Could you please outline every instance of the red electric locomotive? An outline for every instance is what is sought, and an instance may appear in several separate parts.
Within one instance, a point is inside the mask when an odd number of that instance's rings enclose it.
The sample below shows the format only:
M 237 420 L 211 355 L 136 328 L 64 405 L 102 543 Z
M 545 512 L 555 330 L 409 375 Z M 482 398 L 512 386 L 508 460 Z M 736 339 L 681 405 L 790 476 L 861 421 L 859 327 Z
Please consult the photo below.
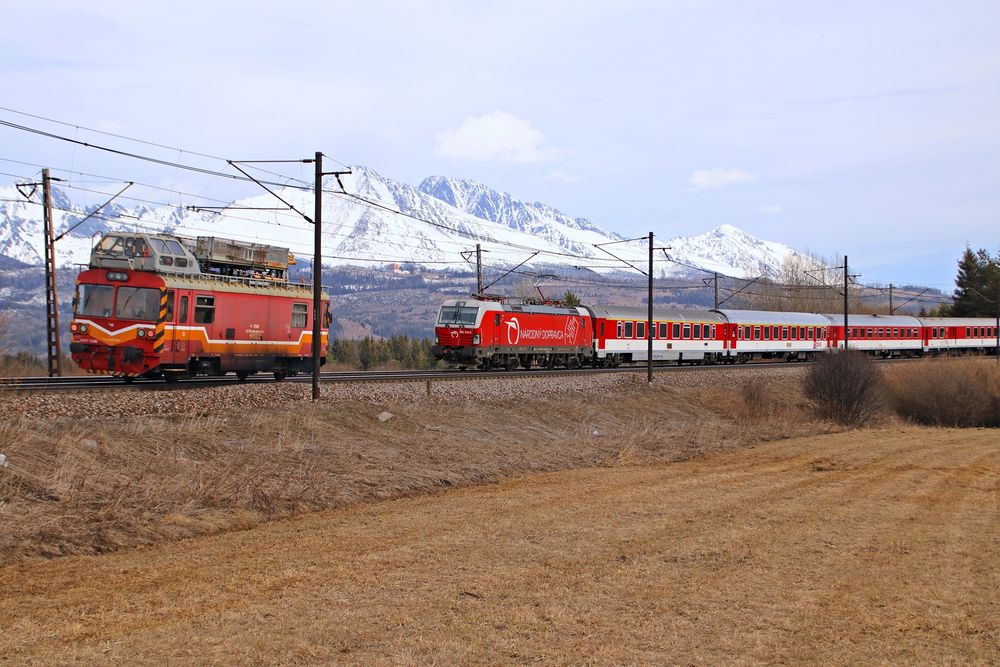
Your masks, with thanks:
M 440 309 L 435 330 L 435 344 L 432 348 L 432 356 L 462 369 L 473 367 L 489 370 L 495 368 L 513 369 L 519 366 L 523 368 L 564 366 L 573 368 L 590 362 L 593 354 L 593 317 L 587 309 L 557 305 L 521 303 L 514 304 L 478 299 L 458 300 L 446 300 Z
M 273 372 L 277 380 L 312 368 L 312 287 L 290 284 L 287 279 L 288 249 L 208 237 L 192 240 L 174 236 L 147 234 L 108 234 L 93 249 L 89 269 L 79 273 L 73 304 L 71 356 L 81 368 L 130 380 L 138 376 L 171 380 L 197 375 L 222 375 L 233 371 L 242 379 L 258 371 Z M 321 349 L 325 355 L 330 317 L 328 300 L 324 297 Z

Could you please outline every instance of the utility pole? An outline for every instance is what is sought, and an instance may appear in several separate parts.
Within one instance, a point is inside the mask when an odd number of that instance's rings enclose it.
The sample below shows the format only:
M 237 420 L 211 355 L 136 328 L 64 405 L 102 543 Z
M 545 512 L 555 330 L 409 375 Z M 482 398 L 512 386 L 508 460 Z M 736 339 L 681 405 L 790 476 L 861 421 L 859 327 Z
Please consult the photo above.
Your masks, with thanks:
M 843 309 L 844 311 L 844 350 L 847 350 L 849 346 L 850 334 L 848 316 L 848 282 L 849 278 L 848 271 L 848 258 L 845 254 L 843 267 L 844 275 Z
M 313 371 L 312 384 L 312 401 L 318 401 L 320 397 L 319 381 L 321 361 L 321 324 L 323 315 L 321 311 L 321 276 L 322 266 L 321 262 L 322 194 L 322 181 L 323 173 L 322 162 L 323 154 L 317 150 L 315 154 L 315 174 L 314 231 L 313 284 L 313 311 L 312 344 Z
M 651 385 L 653 381 L 653 328 L 654 324 L 653 317 L 653 252 L 654 248 L 653 243 L 654 238 L 653 232 L 649 232 L 648 237 L 648 296 L 647 329 L 647 382 Z
M 42 169 L 44 243 L 47 317 L 47 335 L 48 377 L 61 377 L 61 348 L 59 336 L 58 304 L 56 284 L 56 274 L 50 176 L 48 168 Z
M 481 296 L 484 290 L 483 283 L 482 260 L 481 244 L 476 243 L 476 259 L 477 281 L 477 290 L 476 292 L 477 296 Z
M 719 275 L 716 271 L 714 274 L 714 309 L 719 309 Z
M 893 284 L 889 283 L 889 289 L 888 293 L 889 297 L 889 313 L 891 316 L 894 312 L 893 301 Z

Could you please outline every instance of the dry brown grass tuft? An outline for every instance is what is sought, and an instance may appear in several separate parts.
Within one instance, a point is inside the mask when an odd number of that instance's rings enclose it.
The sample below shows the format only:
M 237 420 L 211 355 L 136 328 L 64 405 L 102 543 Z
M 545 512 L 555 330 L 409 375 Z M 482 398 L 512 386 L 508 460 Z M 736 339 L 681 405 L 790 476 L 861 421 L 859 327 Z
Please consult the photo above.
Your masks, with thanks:
M 304 401 L 263 409 L 229 409 L 187 417 L 137 415 L 90 421 L 9 416 L 0 420 L 0 443 L 10 465 L 0 471 L 0 562 L 35 556 L 104 552 L 159 541 L 232 529 L 305 512 L 415 494 L 445 487 L 472 485 L 530 473 L 598 466 L 622 466 L 680 460 L 772 439 L 819 432 L 827 427 L 808 419 L 797 406 L 802 398 L 776 390 L 753 389 L 767 396 L 747 405 L 744 390 L 706 386 L 680 389 L 626 381 L 621 391 L 604 395 L 565 393 L 499 402 L 486 409 L 482 400 L 415 399 L 385 403 L 357 400 L 314 404 Z M 374 417 L 385 409 L 396 416 L 383 424 Z
M 1000 366 L 995 359 L 930 359 L 895 369 L 888 375 L 887 382 L 890 403 L 899 415 L 918 423 L 930 425 L 969 427 L 1000 427 Z

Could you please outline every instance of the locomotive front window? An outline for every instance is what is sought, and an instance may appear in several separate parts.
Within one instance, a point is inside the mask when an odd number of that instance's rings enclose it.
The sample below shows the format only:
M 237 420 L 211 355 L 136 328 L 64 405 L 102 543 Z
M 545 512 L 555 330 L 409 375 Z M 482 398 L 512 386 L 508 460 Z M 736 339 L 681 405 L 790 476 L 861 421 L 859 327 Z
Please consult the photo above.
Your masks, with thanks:
M 156 321 L 159 311 L 160 293 L 158 289 L 121 286 L 118 290 L 116 306 L 116 317 L 124 319 L 147 321 Z
M 440 313 L 438 323 L 440 325 L 456 324 L 469 325 L 475 325 L 479 311 L 478 307 L 450 306 L 443 306 Z
M 98 246 L 99 251 L 104 254 L 121 255 L 124 251 L 124 239 L 116 236 L 107 236 L 101 240 Z
M 81 284 L 79 290 L 78 315 L 105 317 L 110 317 L 112 313 L 114 290 L 113 286 L 103 285 Z

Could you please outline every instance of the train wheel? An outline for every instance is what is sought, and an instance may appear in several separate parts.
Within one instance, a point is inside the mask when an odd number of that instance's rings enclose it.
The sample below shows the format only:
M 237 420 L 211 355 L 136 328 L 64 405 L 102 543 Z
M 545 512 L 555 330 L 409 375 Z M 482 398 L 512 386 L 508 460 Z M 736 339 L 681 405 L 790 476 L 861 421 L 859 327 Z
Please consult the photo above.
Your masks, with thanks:
M 517 358 L 512 355 L 507 358 L 505 365 L 505 369 L 508 371 L 513 371 L 517 366 Z
M 238 378 L 241 382 L 246 380 L 249 377 L 250 373 L 249 371 L 241 370 L 236 372 L 236 374 Z
M 283 381 L 286 377 L 286 372 L 282 370 L 274 370 L 274 376 L 275 380 L 279 382 Z

